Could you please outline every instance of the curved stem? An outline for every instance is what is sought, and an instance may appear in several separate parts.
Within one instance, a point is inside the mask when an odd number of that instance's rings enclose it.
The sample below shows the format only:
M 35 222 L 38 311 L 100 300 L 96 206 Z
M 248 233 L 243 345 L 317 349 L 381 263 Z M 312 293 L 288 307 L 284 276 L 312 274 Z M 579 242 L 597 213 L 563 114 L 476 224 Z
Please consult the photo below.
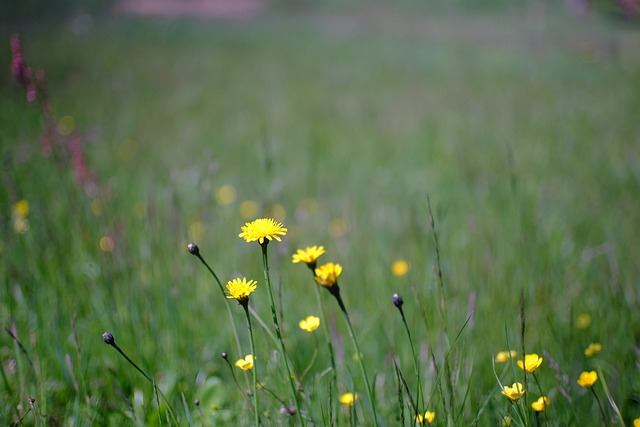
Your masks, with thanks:
M 272 316 L 277 338 L 280 344 L 281 355 L 284 361 L 291 390 L 296 408 L 296 415 L 301 426 L 305 424 L 301 414 L 299 398 L 291 371 L 286 351 L 282 337 L 278 319 L 269 271 L 269 267 L 267 251 L 267 242 L 266 239 L 264 244 L 261 243 L 264 274 L 267 285 L 271 308 Z
M 253 403 L 254 409 L 255 423 L 256 427 L 259 427 L 260 423 L 260 414 L 258 406 L 257 387 L 257 358 L 256 356 L 254 338 L 252 329 L 251 320 L 248 308 L 248 303 L 243 305 L 247 321 L 247 324 L 250 337 L 251 350 L 253 355 L 254 362 L 252 371 L 253 377 Z
M 376 408 L 371 389 L 367 373 L 362 359 L 362 355 L 356 338 L 353 329 L 348 313 L 339 293 L 339 289 L 337 283 L 335 285 L 328 289 L 336 299 L 344 316 L 348 329 L 350 337 L 354 346 L 361 371 L 365 384 L 367 395 L 370 402 L 375 426 L 379 426 Z

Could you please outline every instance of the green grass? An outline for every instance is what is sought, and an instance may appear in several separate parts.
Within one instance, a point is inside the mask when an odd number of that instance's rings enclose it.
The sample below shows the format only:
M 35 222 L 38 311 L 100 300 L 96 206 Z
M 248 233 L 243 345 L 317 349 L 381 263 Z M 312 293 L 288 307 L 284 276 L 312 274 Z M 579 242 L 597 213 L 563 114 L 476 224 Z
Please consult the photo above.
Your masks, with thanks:
M 320 260 L 343 264 L 340 288 L 362 351 L 383 425 L 400 425 L 395 359 L 411 389 L 415 390 L 411 352 L 402 321 L 390 298 L 395 291 L 403 294 L 405 315 L 420 356 L 425 393 L 440 425 L 469 425 L 477 418 L 478 425 L 498 425 L 503 414 L 517 415 L 500 392 L 491 363 L 496 353 L 509 347 L 521 350 L 520 294 L 525 296 L 526 351 L 550 355 L 559 367 L 552 370 L 548 357 L 535 375 L 552 400 L 547 425 L 584 425 L 601 417 L 594 398 L 575 383 L 581 371 L 600 368 L 627 426 L 640 416 L 638 250 L 640 195 L 640 63 L 638 30 L 591 17 L 577 20 L 558 10 L 515 7 L 507 11 L 463 11 L 404 4 L 393 9 L 378 3 L 341 10 L 336 6 L 293 12 L 275 11 L 248 23 L 97 17 L 87 34 L 75 35 L 64 22 L 3 28 L 0 73 L 0 153 L 2 157 L 0 322 L 15 332 L 25 351 L 4 330 L 0 335 L 0 423 L 14 423 L 29 410 L 28 397 L 36 397 L 36 407 L 21 420 L 24 425 L 167 425 L 163 403 L 157 411 L 152 386 L 100 338 L 105 329 L 113 333 L 117 344 L 156 381 L 183 425 L 249 425 L 254 420 L 219 353 L 227 352 L 232 363 L 239 358 L 220 291 L 201 264 L 185 250 L 193 239 L 223 282 L 239 276 L 255 278 L 259 286 L 250 303 L 270 328 L 271 317 L 258 244 L 247 244 L 237 237 L 245 221 L 237 210 L 241 201 L 256 200 L 263 216 L 281 204 L 289 232 L 282 243 L 269 245 L 271 267 L 288 353 L 298 375 L 308 365 L 317 342 L 296 324 L 309 314 L 319 315 L 308 270 L 289 261 L 297 248 L 321 243 L 328 251 Z M 55 117 L 72 116 L 104 193 L 93 197 L 75 182 L 70 164 L 40 155 L 41 116 L 9 74 L 9 36 L 19 31 L 29 65 L 45 69 Z M 339 308 L 329 293 L 322 291 L 338 364 L 338 385 L 331 390 L 339 425 L 349 425 L 349 413 L 336 401 L 340 394 L 355 390 L 361 397 L 354 412 L 360 425 L 372 425 L 365 389 Z M 304 380 L 303 408 L 318 425 L 328 425 L 330 364 L 322 329 L 316 331 L 320 353 Z M 260 380 L 282 400 L 291 397 L 277 348 L 259 324 L 254 324 Z M 431 200 L 439 242 L 448 332 L 445 336 L 439 310 L 440 294 L 427 197 Z M 443 387 L 452 384 L 455 414 L 444 408 L 431 355 L 442 369 L 449 345 L 452 380 L 440 377 Z M 265 391 L 259 394 L 265 425 L 289 425 L 276 399 Z M 30 203 L 30 229 L 24 234 L 14 233 L 11 205 L 22 198 Z M 216 190 L 227 183 L 235 187 L 238 199 L 228 206 L 216 202 Z M 242 309 L 232 306 L 245 354 L 250 351 Z M 408 276 L 394 278 L 388 268 L 397 257 L 411 262 Z M 501 380 L 506 386 L 522 379 L 521 370 L 506 368 Z M 594 340 L 603 343 L 603 352 L 588 360 L 582 352 Z M 593 323 L 585 331 L 574 326 L 580 313 L 590 313 Z M 113 253 L 99 250 L 99 238 L 110 235 L 116 244 Z M 595 388 L 609 417 L 615 418 L 600 381 Z M 193 222 L 206 223 L 204 235 L 191 235 Z M 466 322 L 472 300 L 476 310 L 457 340 L 453 340 Z M 98 216 L 90 208 L 96 197 L 105 205 Z M 528 403 L 540 395 L 531 378 Z M 410 425 L 410 407 L 405 403 L 405 425 Z M 234 368 L 242 385 L 250 390 L 240 370 Z M 336 232 L 335 224 L 346 224 L 346 233 Z

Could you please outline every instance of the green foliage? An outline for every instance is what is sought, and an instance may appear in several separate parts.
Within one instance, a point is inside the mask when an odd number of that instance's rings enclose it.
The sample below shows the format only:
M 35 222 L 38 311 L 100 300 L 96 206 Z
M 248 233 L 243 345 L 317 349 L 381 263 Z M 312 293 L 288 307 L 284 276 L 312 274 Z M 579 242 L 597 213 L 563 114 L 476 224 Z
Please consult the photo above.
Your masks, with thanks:
M 186 246 L 192 240 L 223 282 L 240 276 L 259 281 L 251 298 L 261 389 L 259 396 L 265 425 L 288 425 L 280 407 L 293 404 L 283 362 L 272 337 L 271 315 L 258 245 L 239 240 L 240 226 L 256 217 L 274 215 L 290 229 L 283 242 L 269 245 L 271 275 L 286 346 L 294 372 L 305 373 L 301 395 L 304 414 L 324 426 L 337 417 L 337 425 L 371 424 L 365 387 L 341 311 L 330 294 L 320 289 L 327 319 L 319 311 L 309 270 L 290 261 L 295 249 L 319 243 L 328 250 L 321 260 L 342 263 L 341 289 L 384 425 L 411 424 L 417 361 L 425 398 L 418 409 L 436 411 L 435 425 L 495 425 L 507 414 L 518 421 L 517 411 L 501 394 L 495 376 L 506 386 L 525 379 L 515 363 L 492 364 L 496 352 L 512 348 L 521 353 L 521 292 L 524 298 L 525 352 L 541 354 L 545 362 L 528 381 L 528 405 L 542 393 L 550 395 L 549 425 L 584 424 L 600 416 L 594 397 L 575 383 L 581 371 L 601 369 L 608 388 L 595 387 L 609 417 L 615 418 L 608 397 L 616 403 L 627 425 L 640 414 L 636 343 L 640 334 L 638 282 L 639 165 L 637 113 L 640 109 L 638 34 L 594 20 L 575 20 L 557 11 L 535 11 L 431 14 L 428 7 L 405 3 L 394 9 L 384 5 L 267 15 L 253 21 L 227 23 L 194 21 L 97 18 L 83 34 L 51 24 L 21 32 L 26 62 L 45 71 L 53 110 L 54 146 L 52 155 L 41 154 L 41 136 L 48 123 L 9 74 L 9 64 L 0 68 L 0 149 L 3 189 L 0 193 L 0 324 L 0 424 L 41 422 L 75 425 L 169 425 L 169 410 L 185 425 L 249 425 L 254 419 L 221 354 L 227 351 L 231 364 L 250 351 L 242 307 L 232 305 L 243 353 L 239 355 L 219 288 Z M 298 329 L 297 322 L 312 313 L 328 323 L 336 356 L 338 384 L 331 383 L 330 360 L 322 327 L 311 334 Z M 117 345 L 157 382 L 168 403 L 155 393 L 152 385 L 99 337 L 106 329 L 114 334 Z M 68 146 L 77 136 L 96 181 L 78 181 Z M 404 296 L 404 314 L 419 359 L 414 361 L 403 322 L 390 297 L 396 291 Z M 27 232 L 16 233 L 14 204 L 23 199 L 29 203 Z M 337 402 L 340 395 L 354 390 L 361 396 L 351 413 Z M 389 266 L 400 257 L 412 265 L 407 276 L 393 277 Z M 236 197 L 229 204 L 215 194 L 222 185 L 233 185 Z M 255 201 L 259 212 L 245 219 L 241 214 L 242 201 Z M 233 367 L 241 390 L 250 391 L 250 376 Z M 431 201 L 440 259 L 438 264 L 426 197 Z M 604 350 L 588 359 L 583 352 L 591 342 L 601 342 Z M 585 312 L 592 318 L 588 328 L 577 328 L 576 319 Z M 532 424 L 533 414 L 522 399 L 523 421 Z M 0 29 L 7 46 L 11 35 Z

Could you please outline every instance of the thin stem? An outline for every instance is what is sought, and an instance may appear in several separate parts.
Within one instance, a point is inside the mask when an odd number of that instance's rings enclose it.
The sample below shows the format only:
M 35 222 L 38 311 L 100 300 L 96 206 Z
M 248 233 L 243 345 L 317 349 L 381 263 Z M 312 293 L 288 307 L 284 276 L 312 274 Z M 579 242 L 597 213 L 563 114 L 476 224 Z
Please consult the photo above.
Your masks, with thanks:
M 336 299 L 344 316 L 348 329 L 350 337 L 354 346 L 361 371 L 364 380 L 368 398 L 370 402 L 375 426 L 379 426 L 376 408 L 371 389 L 367 373 L 363 362 L 363 358 L 355 335 L 353 329 L 348 313 L 339 293 L 339 288 L 336 282 L 336 284 L 330 288 L 328 288 L 330 292 Z
M 250 339 L 251 349 L 253 356 L 254 362 L 252 371 L 253 379 L 253 403 L 254 409 L 255 423 L 256 427 L 260 426 L 260 414 L 258 405 L 257 382 L 257 358 L 256 356 L 254 339 L 251 322 L 251 318 L 249 314 L 248 305 L 248 300 L 246 304 L 242 304 L 245 312 Z
M 238 333 L 235 324 L 233 320 L 233 315 L 231 309 L 230 304 L 226 297 L 223 285 L 216 274 L 213 270 L 203 258 L 198 250 L 197 252 L 190 252 L 193 254 L 200 260 L 214 278 L 217 284 L 224 299 L 229 319 L 235 339 L 238 353 L 239 355 L 243 353 L 242 352 Z
M 272 316 L 277 337 L 280 344 L 280 349 L 282 357 L 284 361 L 291 390 L 296 408 L 296 415 L 301 426 L 302 425 L 306 425 L 301 415 L 299 398 L 291 371 L 286 351 L 282 337 L 277 314 L 275 304 L 269 270 L 269 266 L 267 250 L 267 246 L 268 240 L 265 240 L 265 244 L 261 244 L 264 274 L 267 285 L 271 308 Z
M 422 386 L 420 376 L 420 371 L 418 357 L 416 353 L 410 332 L 402 307 L 398 307 L 400 312 L 405 329 L 407 333 L 412 353 L 412 356 L 414 367 L 417 384 L 417 397 L 416 395 L 417 409 L 418 413 L 414 414 L 417 415 L 420 411 L 420 407 L 422 403 L 422 397 L 423 393 L 422 390 Z
M 595 391 L 593 387 L 590 387 L 590 389 L 594 396 L 597 402 L 601 413 L 603 424 L 604 425 L 606 426 L 607 425 L 607 421 L 605 413 L 600 400 Z

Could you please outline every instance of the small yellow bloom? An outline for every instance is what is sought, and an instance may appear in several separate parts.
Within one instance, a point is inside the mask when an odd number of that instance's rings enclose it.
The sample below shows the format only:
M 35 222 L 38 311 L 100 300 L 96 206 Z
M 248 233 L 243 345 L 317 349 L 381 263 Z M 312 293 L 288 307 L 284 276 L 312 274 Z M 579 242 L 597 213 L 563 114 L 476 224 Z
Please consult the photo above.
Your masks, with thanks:
M 358 399 L 358 394 L 349 392 L 344 394 L 339 397 L 339 401 L 344 405 L 348 407 L 350 407 L 354 405 L 354 404 Z
M 507 351 L 499 351 L 495 357 L 495 362 L 501 363 L 506 362 L 517 355 L 517 352 L 514 350 L 511 350 Z
M 502 425 L 506 427 L 510 426 L 512 425 L 512 421 L 511 417 L 507 416 L 504 416 L 502 420 Z
M 323 246 L 312 246 L 305 249 L 298 249 L 296 253 L 292 255 L 292 263 L 298 263 L 303 262 L 308 265 L 315 265 L 319 257 L 325 253 L 325 250 Z
M 13 213 L 15 216 L 24 218 L 28 215 L 29 211 L 29 203 L 25 200 L 23 199 L 13 204 L 12 209 Z
M 240 214 L 243 219 L 248 219 L 256 216 L 259 211 L 259 207 L 258 203 L 252 200 L 246 200 L 241 202 L 239 206 L 239 210 Z
M 530 373 L 535 372 L 538 367 L 542 364 L 543 358 L 539 357 L 538 354 L 529 354 L 525 355 L 524 364 L 522 360 L 518 360 L 517 363 L 520 368 L 521 369 L 525 370 Z
M 531 406 L 535 412 L 541 412 L 543 411 L 548 407 L 550 403 L 550 399 L 546 396 L 541 396 L 538 400 L 532 403 Z
M 602 345 L 599 343 L 592 343 L 587 347 L 589 348 L 585 349 L 584 354 L 588 357 L 590 357 L 596 354 L 602 350 Z
M 640 427 L 640 417 L 635 419 L 634 418 L 633 423 L 634 427 Z
M 229 184 L 225 184 L 218 188 L 216 192 L 216 200 L 219 204 L 224 205 L 229 205 L 236 201 L 236 191 L 235 187 Z
M 406 261 L 402 259 L 397 259 L 399 260 L 394 261 L 391 266 L 391 271 L 392 275 L 396 277 L 400 277 L 404 276 L 409 272 L 410 268 L 410 264 Z
M 246 278 L 237 278 L 227 283 L 226 287 L 228 291 L 229 295 L 225 296 L 229 299 L 236 299 L 239 303 L 244 305 L 248 302 L 249 296 L 257 287 L 257 282 L 254 280 L 249 280 L 248 283 Z
M 247 242 L 258 241 L 261 245 L 265 243 L 265 238 L 267 242 L 273 239 L 281 241 L 279 235 L 285 236 L 288 230 L 280 223 L 271 218 L 262 218 L 247 223 L 241 227 L 242 232 L 238 236 L 242 238 Z
M 519 383 L 513 383 L 512 387 L 505 386 L 502 391 L 502 394 L 508 398 L 513 401 L 517 401 L 523 394 L 524 396 L 525 390 L 522 384 L 518 382 Z
M 245 371 L 252 369 L 254 365 L 254 356 L 250 354 L 246 355 L 244 359 L 240 359 L 236 361 L 235 366 Z
M 591 316 L 587 313 L 581 313 L 576 319 L 575 323 L 577 328 L 580 329 L 586 329 L 591 325 L 592 321 L 592 320 Z
M 415 420 L 419 425 L 430 424 L 434 421 L 435 417 L 435 412 L 431 411 L 426 411 L 425 415 L 420 414 L 416 415 Z
M 586 388 L 589 388 L 593 386 L 598 379 L 598 376 L 596 371 L 591 371 L 589 372 L 585 371 L 580 374 L 579 380 L 578 378 L 577 382 L 579 386 Z
M 320 324 L 320 318 L 315 316 L 309 316 L 299 322 L 299 327 L 303 330 L 308 332 L 312 332 L 318 328 Z
M 315 279 L 317 283 L 324 287 L 329 288 L 333 287 L 337 284 L 337 280 L 340 275 L 342 271 L 342 266 L 339 264 L 334 264 L 333 262 L 329 262 L 315 269 L 315 273 L 316 275 Z

